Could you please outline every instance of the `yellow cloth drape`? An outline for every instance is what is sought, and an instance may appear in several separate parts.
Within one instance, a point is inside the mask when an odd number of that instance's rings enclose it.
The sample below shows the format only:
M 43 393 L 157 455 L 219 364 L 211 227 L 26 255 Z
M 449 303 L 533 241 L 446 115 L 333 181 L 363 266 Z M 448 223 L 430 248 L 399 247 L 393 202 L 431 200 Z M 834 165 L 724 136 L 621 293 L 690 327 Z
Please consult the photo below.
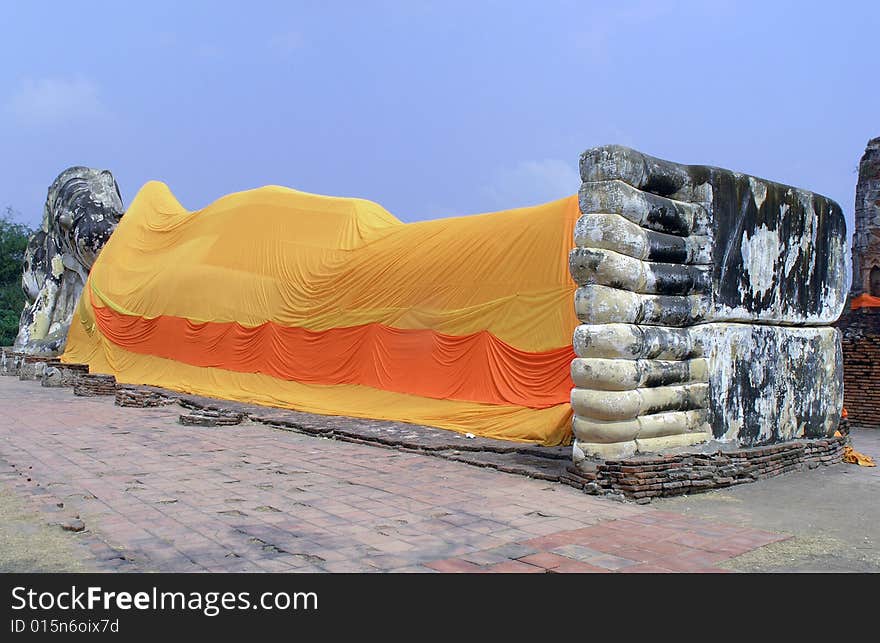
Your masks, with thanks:
M 64 361 L 89 363 L 94 372 L 113 373 L 120 382 L 151 384 L 217 397 L 323 413 L 406 421 L 512 440 L 557 444 L 568 441 L 570 410 L 566 397 L 574 317 L 567 257 L 578 212 L 576 197 L 516 210 L 404 224 L 370 201 L 314 195 L 274 186 L 230 195 L 197 212 L 185 211 L 164 184 L 152 181 L 141 189 L 93 267 L 70 330 Z M 342 337 L 350 348 L 333 353 Z

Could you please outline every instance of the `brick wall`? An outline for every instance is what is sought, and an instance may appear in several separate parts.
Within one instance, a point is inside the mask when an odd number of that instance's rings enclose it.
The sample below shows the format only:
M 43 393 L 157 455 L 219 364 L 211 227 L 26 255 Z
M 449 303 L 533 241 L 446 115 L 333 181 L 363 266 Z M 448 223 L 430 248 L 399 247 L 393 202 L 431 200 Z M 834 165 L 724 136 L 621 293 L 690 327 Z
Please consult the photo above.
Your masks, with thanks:
M 849 419 L 854 425 L 880 427 L 880 309 L 864 308 L 844 314 L 837 327 L 842 331 L 842 344 L 844 375 L 844 406 L 847 410 Z
M 844 339 L 842 343 L 844 360 L 844 406 L 847 410 L 849 419 L 853 424 L 880 427 L 880 336 L 871 336 L 852 339 Z
M 797 440 L 775 445 L 771 445 L 713 453 L 658 456 L 647 455 L 618 460 L 607 460 L 596 465 L 593 472 L 570 466 L 567 470 L 570 475 L 567 482 L 583 489 L 585 493 L 625 497 L 642 504 L 649 503 L 652 497 L 691 494 L 755 481 L 793 471 L 841 463 L 846 437 L 834 437 L 822 439 Z

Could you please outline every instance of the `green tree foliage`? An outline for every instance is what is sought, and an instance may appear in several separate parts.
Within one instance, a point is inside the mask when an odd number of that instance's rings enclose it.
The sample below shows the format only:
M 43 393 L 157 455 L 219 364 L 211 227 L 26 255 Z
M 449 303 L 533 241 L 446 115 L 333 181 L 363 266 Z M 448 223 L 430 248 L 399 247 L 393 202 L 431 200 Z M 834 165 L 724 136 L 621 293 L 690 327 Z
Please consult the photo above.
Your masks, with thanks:
M 7 206 L 0 216 L 0 346 L 11 346 L 17 334 L 19 321 L 25 300 L 21 285 L 23 256 L 30 236 L 33 232 L 27 225 L 17 222 L 15 210 Z

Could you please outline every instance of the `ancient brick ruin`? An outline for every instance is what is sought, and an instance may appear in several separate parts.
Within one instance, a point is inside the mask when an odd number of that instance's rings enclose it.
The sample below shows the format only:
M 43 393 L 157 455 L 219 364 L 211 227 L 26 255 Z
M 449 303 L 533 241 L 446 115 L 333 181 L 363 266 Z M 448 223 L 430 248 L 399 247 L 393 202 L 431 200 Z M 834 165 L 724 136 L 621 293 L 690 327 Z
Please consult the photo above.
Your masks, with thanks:
M 851 422 L 864 426 L 880 427 L 880 138 L 873 138 L 868 144 L 860 163 L 855 206 L 855 226 L 852 255 L 853 277 L 849 308 L 839 321 L 838 326 L 841 331 L 844 369 L 844 404 Z

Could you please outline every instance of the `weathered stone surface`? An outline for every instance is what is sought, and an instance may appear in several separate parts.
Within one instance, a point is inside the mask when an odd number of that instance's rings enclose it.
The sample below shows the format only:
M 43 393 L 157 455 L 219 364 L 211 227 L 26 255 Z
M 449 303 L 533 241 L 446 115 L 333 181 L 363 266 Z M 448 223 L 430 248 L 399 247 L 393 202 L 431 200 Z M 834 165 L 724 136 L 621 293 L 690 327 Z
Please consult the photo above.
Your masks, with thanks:
M 57 359 L 47 361 L 42 374 L 41 385 L 45 387 L 74 387 L 81 375 L 88 374 L 88 366 L 83 364 L 62 363 Z
M 178 422 L 183 425 L 194 426 L 206 426 L 210 427 L 239 425 L 245 418 L 244 414 L 233 411 L 221 410 L 198 410 L 185 414 L 181 414 L 178 419 Z
M 41 361 L 36 362 L 25 359 L 22 362 L 19 369 L 19 379 L 24 381 L 29 380 L 41 380 L 45 366 L 45 362 Z
M 617 214 L 646 228 L 645 234 L 654 234 L 648 250 L 649 269 L 659 281 L 669 269 L 696 271 L 696 264 L 710 264 L 711 286 L 700 289 L 710 295 L 710 317 L 712 321 L 832 324 L 841 314 L 848 289 L 845 221 L 840 206 L 832 200 L 808 191 L 715 167 L 678 164 L 644 155 L 628 148 L 613 145 L 590 149 L 581 156 L 581 209 L 584 214 Z M 692 249 L 689 259 L 684 248 L 702 244 L 701 254 Z M 675 294 L 668 287 L 663 294 Z M 616 251 L 626 253 L 626 246 Z
M 842 313 L 848 287 L 845 221 L 840 207 L 829 199 L 804 190 L 714 167 L 678 165 L 614 145 L 586 151 L 581 158 L 580 218 L 575 229 L 569 269 L 577 285 L 574 308 L 583 325 L 575 331 L 573 345 L 578 358 L 572 362 L 575 462 L 590 456 L 611 458 L 696 444 L 712 438 L 746 446 L 833 435 L 843 404 L 839 331 L 828 327 Z
M 123 205 L 117 184 L 110 171 L 72 166 L 60 174 L 49 188 L 41 227 L 30 240 L 26 250 L 22 282 L 26 300 L 14 346 L 16 351 L 36 355 L 57 355 L 63 351 L 72 317 L 90 269 L 123 214 Z
M 66 531 L 77 532 L 82 532 L 85 528 L 85 524 L 79 517 L 74 519 L 68 520 L 59 524 L 61 528 Z
M 3 347 L 0 351 L 0 375 L 13 376 L 18 376 L 24 355 L 16 351 L 11 347 Z
M 45 387 L 62 387 L 70 385 L 64 379 L 64 371 L 60 368 L 53 366 L 49 366 L 44 369 L 41 379 L 41 385 Z
M 750 446 L 800 438 L 818 438 L 831 436 L 837 428 L 843 405 L 843 372 L 839 330 L 827 326 L 809 327 L 792 327 L 752 324 L 707 324 L 694 328 L 708 361 L 708 368 L 710 424 L 715 438 Z

